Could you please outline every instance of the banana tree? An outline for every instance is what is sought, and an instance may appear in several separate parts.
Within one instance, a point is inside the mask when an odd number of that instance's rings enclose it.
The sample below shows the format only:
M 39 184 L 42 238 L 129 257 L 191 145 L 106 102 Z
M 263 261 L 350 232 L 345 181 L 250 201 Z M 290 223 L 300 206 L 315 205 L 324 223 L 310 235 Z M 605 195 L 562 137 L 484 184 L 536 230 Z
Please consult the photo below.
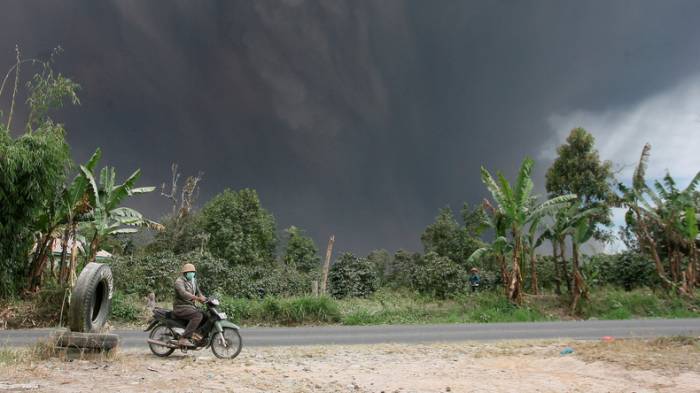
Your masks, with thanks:
M 58 275 L 59 283 L 64 284 L 67 278 L 69 270 L 66 261 L 69 238 L 76 236 L 76 218 L 89 211 L 91 207 L 88 202 L 87 193 L 88 181 L 82 174 L 78 174 L 69 185 L 63 185 L 54 201 L 47 207 L 39 218 L 37 225 L 40 230 L 33 257 L 30 266 L 28 288 L 35 289 L 40 283 L 52 244 L 60 239 L 62 244 L 62 252 L 58 269 Z M 98 149 L 84 166 L 90 170 L 94 168 L 101 155 L 101 151 Z M 75 254 L 75 248 L 72 253 Z
M 521 262 L 524 254 L 525 228 L 536 220 L 555 213 L 562 208 L 568 206 L 572 200 L 576 199 L 576 195 L 571 194 L 556 197 L 545 201 L 540 204 L 533 204 L 532 191 L 534 187 L 531 177 L 531 173 L 534 163 L 532 159 L 526 158 L 522 164 L 513 188 L 501 173 L 497 173 L 498 183 L 485 168 L 481 168 L 482 181 L 490 192 L 496 204 L 494 211 L 501 217 L 508 229 L 510 237 L 513 243 L 512 261 L 508 287 L 508 299 L 518 304 L 522 302 L 522 285 Z
M 663 183 L 656 181 L 653 188 L 647 185 L 645 177 L 651 146 L 647 143 L 643 148 L 639 162 L 635 170 L 631 187 L 619 185 L 618 205 L 628 209 L 625 217 L 628 227 L 632 228 L 639 242 L 641 250 L 649 254 L 654 262 L 658 277 L 665 288 L 684 296 L 689 296 L 697 282 L 697 267 L 693 255 L 697 243 L 692 237 L 693 231 L 691 227 L 694 215 L 689 213 L 698 212 L 699 205 L 697 188 L 700 183 L 700 171 L 684 190 L 680 190 L 671 176 L 667 174 L 663 179 Z M 692 271 L 682 272 L 681 264 L 684 258 L 689 258 Z
M 567 232 L 570 236 L 572 247 L 572 280 L 573 282 L 571 306 L 571 314 L 575 313 L 581 297 L 588 299 L 588 289 L 586 284 L 580 271 L 580 265 L 579 261 L 580 255 L 580 246 L 588 241 L 594 235 L 595 224 L 592 219 L 591 215 L 598 214 L 597 209 L 589 209 L 573 217 L 571 221 L 572 225 Z
M 136 171 L 121 184 L 115 184 L 116 175 L 114 167 L 105 167 L 100 171 L 99 180 L 99 185 L 94 176 L 91 169 L 85 166 L 81 166 L 81 171 L 88 183 L 88 201 L 92 208 L 87 217 L 89 219 L 81 225 L 81 232 L 88 234 L 90 238 L 86 261 L 90 261 L 94 259 L 97 253 L 100 243 L 108 236 L 116 234 L 133 233 L 138 231 L 137 227 L 159 227 L 159 224 L 143 217 L 141 213 L 133 209 L 120 206 L 126 198 L 134 195 L 152 192 L 156 187 L 133 187 L 140 176 L 140 170 Z
M 474 251 L 468 259 L 468 264 L 472 266 L 478 262 L 482 261 L 487 258 L 494 258 L 498 261 L 499 269 L 500 267 L 501 281 L 504 286 L 505 294 L 508 295 L 509 273 L 506 264 L 506 257 L 512 250 L 512 245 L 505 236 L 498 236 L 492 243 L 484 247 L 482 247 Z
M 698 215 L 694 207 L 688 207 L 685 212 L 683 220 L 685 224 L 682 231 L 685 236 L 688 246 L 688 265 L 687 269 L 683 274 L 684 290 L 691 295 L 694 293 L 694 286 L 700 283 L 700 277 L 698 277 L 698 266 L 697 243 L 700 241 L 698 223 Z
M 557 294 L 561 294 L 560 284 L 563 280 L 567 287 L 568 293 L 574 293 L 576 288 L 572 288 L 575 278 L 574 268 L 572 265 L 572 276 L 569 275 L 565 251 L 567 236 L 573 236 L 582 221 L 589 222 L 597 215 L 602 214 L 602 208 L 597 207 L 581 210 L 577 204 L 573 203 L 567 207 L 560 209 L 555 215 L 550 223 L 540 235 L 536 242 L 536 246 L 541 245 L 545 240 L 549 240 L 552 244 L 555 269 L 555 290 Z M 572 258 L 578 258 L 578 247 L 590 239 L 582 236 L 578 236 L 579 241 L 577 245 L 572 244 Z M 595 225 L 591 229 L 594 233 Z
M 538 240 L 537 236 L 540 226 L 541 218 L 536 218 L 531 222 L 526 236 L 527 254 L 530 260 L 530 267 L 531 287 L 533 295 L 539 295 L 539 287 L 536 262 L 537 258 L 536 253 L 536 249 L 542 244 L 536 240 Z
M 65 188 L 62 194 L 62 202 L 64 218 L 64 225 L 62 241 L 62 249 L 59 267 L 59 282 L 64 285 L 71 275 L 75 273 L 78 250 L 78 244 L 77 240 L 78 236 L 77 228 L 80 220 L 84 220 L 88 214 L 92 209 L 88 192 L 89 180 L 83 175 L 82 171 L 75 177 L 69 186 Z M 101 157 L 101 151 L 99 147 L 83 167 L 92 172 Z M 67 253 L 70 239 L 75 239 L 72 243 L 71 258 L 70 264 L 67 263 Z

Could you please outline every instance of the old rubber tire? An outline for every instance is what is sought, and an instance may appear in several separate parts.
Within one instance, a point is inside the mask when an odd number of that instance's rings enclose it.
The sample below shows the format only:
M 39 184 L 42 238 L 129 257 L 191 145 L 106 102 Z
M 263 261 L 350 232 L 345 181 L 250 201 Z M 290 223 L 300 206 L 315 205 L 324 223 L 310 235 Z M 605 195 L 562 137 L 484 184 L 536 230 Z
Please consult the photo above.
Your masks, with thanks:
M 81 348 L 101 350 L 110 350 L 116 347 L 119 343 L 119 336 L 115 334 L 87 333 L 70 332 L 71 331 L 56 334 L 55 339 L 56 346 L 60 347 L 75 348 Z
M 69 326 L 71 331 L 75 332 L 96 333 L 100 331 L 108 319 L 111 307 L 111 303 L 113 292 L 113 282 L 112 273 L 110 267 L 104 264 L 91 262 L 87 264 L 81 273 L 73 290 L 69 311 Z

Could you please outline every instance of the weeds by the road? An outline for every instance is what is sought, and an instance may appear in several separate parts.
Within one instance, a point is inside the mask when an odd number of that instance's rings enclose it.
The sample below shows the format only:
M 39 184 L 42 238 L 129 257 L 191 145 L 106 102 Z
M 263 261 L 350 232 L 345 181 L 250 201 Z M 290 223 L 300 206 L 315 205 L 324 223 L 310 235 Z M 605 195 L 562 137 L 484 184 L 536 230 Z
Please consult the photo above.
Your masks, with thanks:
M 646 289 L 638 289 L 630 292 L 609 288 L 601 288 L 591 293 L 591 298 L 583 304 L 581 315 L 574 316 L 568 315 L 568 298 L 548 293 L 537 296 L 526 296 L 523 306 L 516 306 L 507 301 L 500 292 L 488 291 L 466 294 L 449 299 L 438 299 L 406 290 L 398 291 L 383 289 L 366 298 L 340 299 L 306 296 L 285 298 L 269 297 L 262 299 L 238 299 L 223 295 L 221 308 L 234 322 L 247 326 L 285 326 L 331 324 L 358 325 L 383 324 L 528 322 L 534 321 L 564 320 L 573 318 L 596 319 L 672 318 L 685 318 L 700 317 L 700 299 L 693 303 Z M 145 300 L 136 295 L 127 295 L 117 291 L 113 297 L 112 310 L 112 321 L 117 324 L 143 324 L 151 316 L 145 307 Z M 39 309 L 16 303 L 6 314 L 12 319 L 7 327 L 22 327 L 55 326 L 56 322 L 36 325 L 34 317 L 23 314 L 21 310 L 30 311 Z M 160 306 L 171 308 L 167 298 Z M 28 325 L 21 321 L 32 321 Z
M 0 365 L 8 365 L 41 361 L 51 359 L 57 359 L 63 361 L 81 360 L 100 361 L 111 361 L 116 360 L 119 356 L 118 348 L 108 351 L 103 351 L 80 348 L 64 348 L 58 347 L 53 343 L 51 339 L 44 339 L 27 348 L 16 348 L 0 347 Z

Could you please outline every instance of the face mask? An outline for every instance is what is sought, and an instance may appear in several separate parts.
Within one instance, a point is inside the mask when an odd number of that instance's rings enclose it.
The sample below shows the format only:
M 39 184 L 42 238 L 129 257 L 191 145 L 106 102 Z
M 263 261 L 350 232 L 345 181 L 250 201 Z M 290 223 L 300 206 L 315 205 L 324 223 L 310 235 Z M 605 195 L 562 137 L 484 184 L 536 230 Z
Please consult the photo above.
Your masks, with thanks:
M 188 272 L 186 273 L 185 274 L 186 278 L 191 281 L 193 280 L 195 276 L 195 272 Z

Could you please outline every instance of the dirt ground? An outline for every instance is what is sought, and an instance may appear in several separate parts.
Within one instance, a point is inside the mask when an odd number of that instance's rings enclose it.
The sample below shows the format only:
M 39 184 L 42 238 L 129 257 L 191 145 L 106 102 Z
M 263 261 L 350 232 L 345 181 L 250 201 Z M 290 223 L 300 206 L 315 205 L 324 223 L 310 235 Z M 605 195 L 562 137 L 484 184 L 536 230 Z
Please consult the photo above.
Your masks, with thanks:
M 26 358 L 0 365 L 0 391 L 61 392 L 217 392 L 500 392 L 700 392 L 700 339 L 661 339 L 652 341 L 620 340 L 610 342 L 530 341 L 488 343 L 459 343 L 420 345 L 396 345 L 246 348 L 236 360 L 228 361 L 216 360 L 210 352 L 178 353 L 166 359 L 155 358 L 146 349 L 118 353 L 109 357 L 91 355 L 89 359 L 67 359 L 63 356 L 46 360 L 30 360 Z M 570 346 L 575 353 L 562 356 L 559 351 Z

